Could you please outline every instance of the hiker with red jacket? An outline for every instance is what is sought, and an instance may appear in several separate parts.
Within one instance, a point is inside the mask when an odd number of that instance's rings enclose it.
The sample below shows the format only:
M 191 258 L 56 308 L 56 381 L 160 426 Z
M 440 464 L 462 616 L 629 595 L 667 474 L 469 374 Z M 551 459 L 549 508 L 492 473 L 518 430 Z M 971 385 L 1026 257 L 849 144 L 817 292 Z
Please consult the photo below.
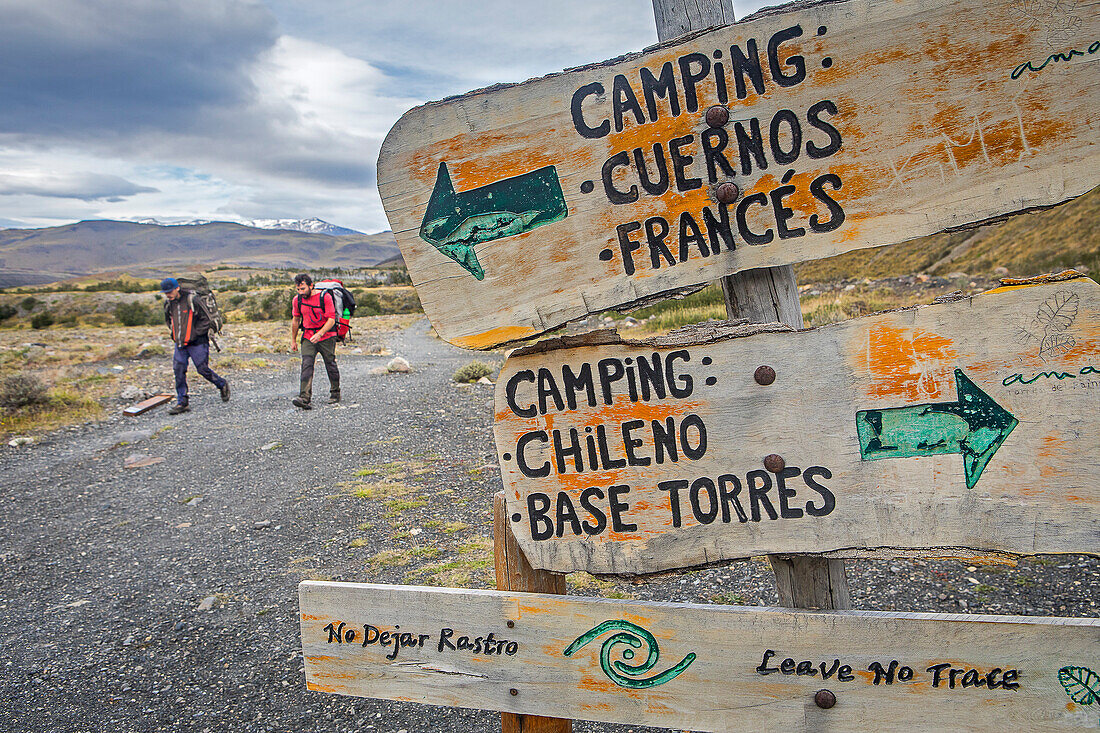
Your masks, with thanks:
M 175 345 L 173 363 L 177 401 L 167 412 L 174 415 L 189 411 L 189 397 L 186 376 L 189 360 L 193 362 L 198 373 L 218 388 L 223 403 L 230 400 L 230 390 L 227 380 L 213 372 L 209 366 L 209 332 L 211 328 L 210 316 L 198 305 L 194 291 L 182 289 L 175 278 L 167 277 L 161 283 L 161 290 L 165 298 L 165 321 L 170 330 Z
M 336 362 L 337 315 L 334 297 L 330 294 L 314 288 L 312 278 L 307 274 L 299 274 L 294 278 L 297 294 L 293 300 L 291 334 L 292 349 L 297 351 L 299 347 L 298 329 L 302 329 L 304 337 L 301 341 L 301 372 L 299 396 L 292 400 L 292 404 L 304 410 L 312 409 L 311 400 L 313 379 L 316 356 L 321 354 L 328 377 L 330 389 L 329 404 L 340 402 L 340 377 Z

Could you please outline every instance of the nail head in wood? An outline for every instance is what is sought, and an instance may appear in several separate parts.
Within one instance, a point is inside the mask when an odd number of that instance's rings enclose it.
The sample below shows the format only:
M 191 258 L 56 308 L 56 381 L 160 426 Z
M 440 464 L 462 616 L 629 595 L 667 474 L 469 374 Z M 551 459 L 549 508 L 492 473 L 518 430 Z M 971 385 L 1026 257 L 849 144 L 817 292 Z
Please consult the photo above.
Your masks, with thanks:
M 785 459 L 777 454 L 770 454 L 765 457 L 763 462 L 766 469 L 773 473 L 778 473 L 785 468 Z
M 510 628 L 514 628 L 516 623 L 512 620 L 508 620 L 507 623 L 507 627 Z
M 836 702 L 836 697 L 834 693 L 827 689 L 824 689 L 817 691 L 814 697 L 815 704 L 819 707 L 825 709 L 829 709 L 835 706 Z
M 727 124 L 729 120 L 729 111 L 727 107 L 720 105 L 714 105 L 709 108 L 705 115 L 706 122 L 710 127 L 715 128 L 721 127 Z
M 509 693 L 513 696 L 517 696 L 519 691 L 515 688 L 510 688 Z
M 719 185 L 716 190 L 715 195 L 718 201 L 725 204 L 733 203 L 740 196 L 740 191 L 737 184 L 726 182 Z
M 776 380 L 776 373 L 773 367 L 765 365 L 761 365 L 754 371 L 754 379 L 759 385 L 766 386 L 771 385 Z

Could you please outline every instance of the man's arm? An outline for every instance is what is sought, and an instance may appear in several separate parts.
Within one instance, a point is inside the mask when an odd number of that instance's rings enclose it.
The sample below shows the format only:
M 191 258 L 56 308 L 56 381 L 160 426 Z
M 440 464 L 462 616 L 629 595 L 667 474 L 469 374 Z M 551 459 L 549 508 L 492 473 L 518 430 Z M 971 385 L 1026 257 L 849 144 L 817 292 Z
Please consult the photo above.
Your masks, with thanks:
M 300 296 L 294 296 L 292 300 L 291 342 L 292 346 L 292 351 L 297 351 L 299 343 L 298 335 L 302 322 L 302 318 L 300 308 Z
M 298 337 L 302 319 L 300 315 L 296 315 L 292 317 L 291 326 L 291 342 L 293 351 L 297 351 L 299 342 Z
M 332 329 L 336 322 L 335 318 L 329 317 L 323 326 L 312 335 L 309 340 L 314 343 L 318 343 L 328 331 Z

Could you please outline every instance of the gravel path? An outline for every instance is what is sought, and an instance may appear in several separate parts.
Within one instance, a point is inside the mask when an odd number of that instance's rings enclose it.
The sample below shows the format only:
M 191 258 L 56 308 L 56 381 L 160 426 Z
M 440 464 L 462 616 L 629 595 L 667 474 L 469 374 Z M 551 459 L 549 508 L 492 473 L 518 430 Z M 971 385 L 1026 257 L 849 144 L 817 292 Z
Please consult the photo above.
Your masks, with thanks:
M 426 322 L 381 337 L 392 351 L 413 363 L 410 374 L 370 374 L 391 358 L 340 353 L 344 403 L 300 413 L 289 404 L 296 391 L 297 359 L 289 357 L 276 369 L 237 376 L 228 406 L 206 382 L 193 383 L 192 413 L 171 418 L 163 408 L 134 419 L 115 418 L 53 434 L 30 446 L 0 449 L 0 679 L 0 730 L 23 731 L 486 731 L 500 728 L 492 713 L 324 695 L 304 689 L 295 586 L 303 578 L 491 587 L 491 495 L 501 488 L 491 433 L 491 386 L 456 386 L 449 377 L 474 356 L 431 338 Z M 1059 556 L 1026 559 L 1016 567 L 980 567 L 952 561 L 860 561 L 847 563 L 854 604 L 869 609 L 1100 617 L 1100 562 L 1089 557 Z M 659 600 L 773 605 L 777 602 L 768 566 L 757 560 L 640 583 L 598 581 L 580 573 L 570 576 L 571 593 Z M 577 733 L 642 729 L 577 722 Z M 319 368 L 314 397 L 324 396 L 328 381 Z M 140 467 L 124 467 L 140 458 L 165 460 Z

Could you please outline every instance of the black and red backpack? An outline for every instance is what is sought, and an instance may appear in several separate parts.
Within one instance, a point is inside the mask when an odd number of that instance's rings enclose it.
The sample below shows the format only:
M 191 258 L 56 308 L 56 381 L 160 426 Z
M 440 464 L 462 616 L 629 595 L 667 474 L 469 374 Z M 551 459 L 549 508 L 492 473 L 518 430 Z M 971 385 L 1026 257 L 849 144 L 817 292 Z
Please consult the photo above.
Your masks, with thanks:
M 340 280 L 330 278 L 312 284 L 314 289 L 320 292 L 319 303 L 323 304 L 323 300 L 326 296 L 332 298 L 336 317 L 336 323 L 332 329 L 336 334 L 337 341 L 343 342 L 351 330 L 350 319 L 354 314 L 356 303 L 352 294 Z M 299 294 L 298 299 L 299 313 L 304 305 Z

